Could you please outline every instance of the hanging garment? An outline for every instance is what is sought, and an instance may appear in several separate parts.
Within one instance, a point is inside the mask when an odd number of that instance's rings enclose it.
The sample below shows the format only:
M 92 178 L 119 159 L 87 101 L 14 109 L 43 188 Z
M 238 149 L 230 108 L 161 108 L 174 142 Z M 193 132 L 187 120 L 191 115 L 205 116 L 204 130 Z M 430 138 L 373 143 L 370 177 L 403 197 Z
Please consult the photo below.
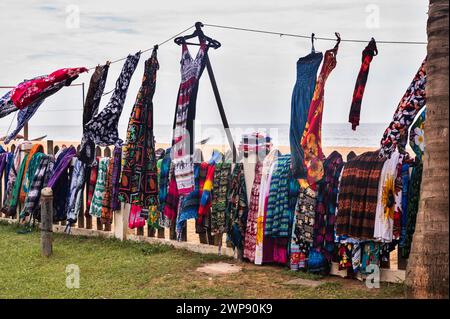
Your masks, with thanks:
M 53 172 L 49 181 L 47 187 L 56 188 L 54 187 L 61 175 L 62 174 L 66 172 L 72 160 L 72 159 L 76 154 L 76 149 L 72 146 L 68 147 L 70 148 L 65 148 L 60 154 L 56 156 L 56 160 Z
M 402 209 L 400 234 L 399 247 L 402 248 L 404 247 L 406 236 L 407 219 L 408 209 L 408 192 L 410 180 L 410 173 L 409 175 L 410 164 L 408 163 L 403 163 L 401 172 L 402 186 Z
M 255 167 L 255 176 L 251 192 L 249 209 L 247 218 L 245 238 L 244 257 L 245 258 L 249 259 L 249 261 L 254 262 L 255 258 L 256 240 L 257 227 L 257 223 L 259 204 L 260 187 L 263 162 L 258 161 Z
M 297 79 L 293 90 L 291 106 L 290 137 L 291 161 L 292 173 L 295 179 L 307 175 L 303 164 L 304 154 L 301 145 L 301 141 L 304 131 L 311 102 L 315 88 L 317 72 L 323 57 L 322 52 L 313 52 L 306 56 L 299 59 L 297 63 Z
M 97 115 L 100 102 L 103 95 L 104 90 L 109 69 L 109 64 L 101 66 L 97 66 L 91 78 L 85 101 L 83 108 L 83 136 L 81 142 L 80 151 L 79 157 L 81 161 L 88 165 L 92 165 L 94 161 L 95 157 L 95 143 L 86 136 L 85 125 L 90 121 Z
M 420 196 L 421 184 L 422 180 L 423 166 L 422 162 L 416 161 L 415 165 L 414 165 L 412 170 L 409 184 L 408 195 L 407 218 L 406 230 L 406 234 L 403 246 L 401 248 L 402 258 L 408 258 L 410 253 L 413 237 L 415 230 L 417 216 L 419 208 Z
M 178 209 L 180 198 L 174 174 L 174 167 L 172 162 L 169 169 L 169 180 L 168 191 L 165 202 L 164 209 L 165 223 L 166 221 L 165 227 L 169 227 L 175 222 L 177 217 Z
M 102 146 L 116 145 L 121 146 L 123 141 L 119 138 L 118 129 L 118 123 L 121 115 L 131 78 L 136 68 L 140 58 L 140 51 L 134 55 L 129 55 L 126 60 L 118 79 L 117 79 L 115 88 L 110 100 L 103 110 L 92 118 L 88 123 L 84 125 L 84 135 L 87 141 L 92 141 L 96 144 Z
M 81 209 L 81 202 L 83 194 L 83 188 L 85 184 L 85 173 L 86 165 L 82 161 L 77 158 L 74 163 L 73 168 L 70 186 L 70 190 L 68 204 L 66 209 L 67 221 L 69 225 L 76 224 L 79 213 Z
M 425 147 L 425 143 L 424 126 L 426 118 L 426 108 L 425 106 L 422 112 L 418 117 L 411 127 L 409 143 L 417 158 L 421 161 L 424 153 Z
M 291 212 L 289 209 L 289 194 L 290 172 L 290 166 L 291 156 L 289 155 L 283 155 L 278 157 L 275 170 L 273 172 L 271 180 L 268 202 L 264 235 L 267 237 L 277 238 L 275 237 L 288 237 L 290 233 Z
M 111 207 L 112 189 L 113 185 L 112 182 L 113 174 L 113 170 L 115 158 L 114 157 L 110 159 L 107 169 L 104 190 L 102 201 L 101 216 L 101 223 L 104 224 L 111 224 L 113 212 Z
M 362 62 L 357 78 L 353 95 L 353 97 L 349 115 L 349 121 L 352 125 L 352 130 L 355 131 L 357 126 L 359 126 L 360 120 L 361 106 L 369 72 L 370 66 L 374 56 L 378 55 L 378 51 L 375 40 L 373 37 L 362 53 Z
M 366 274 L 370 274 L 374 270 L 367 270 L 367 267 L 371 265 L 378 267 L 380 266 L 380 244 L 372 241 L 371 241 L 364 243 L 364 245 L 361 263 L 361 273 Z
M 87 187 L 85 215 L 85 217 L 89 217 L 90 215 L 90 209 L 96 185 L 97 178 L 98 172 L 98 166 L 100 159 L 101 158 L 97 157 L 93 164 L 89 169 L 89 179 Z
M 102 203 L 105 190 L 105 186 L 107 174 L 107 171 L 110 159 L 106 157 L 102 157 L 99 161 L 98 167 L 97 178 L 94 192 L 92 197 L 89 214 L 94 217 L 101 217 L 102 207 Z
M 158 204 L 158 188 L 155 151 L 153 128 L 153 104 L 152 100 L 155 92 L 157 71 L 159 68 L 157 57 L 157 51 L 153 50 L 152 56 L 145 63 L 144 76 L 129 120 L 127 132 L 127 138 L 123 156 L 123 166 L 119 190 L 119 195 L 120 201 L 143 207 L 142 208 L 147 215 L 149 210 L 155 211 Z
M 353 247 L 354 246 L 350 243 L 345 243 L 343 244 L 339 244 L 338 249 L 338 269 L 341 270 L 347 270 L 352 269 L 352 259 L 351 254 Z
M 179 207 L 176 220 L 176 231 L 178 240 L 181 240 L 182 232 L 187 220 L 197 218 L 200 202 L 200 192 L 201 184 L 200 180 L 205 178 L 208 164 L 206 163 L 194 163 L 194 178 L 195 182 L 194 186 L 194 190 L 187 195 L 180 196 L 179 203 Z M 202 175 L 202 171 L 204 172 Z
M 316 211 L 317 192 L 308 187 L 309 188 L 301 188 L 295 210 L 295 223 L 292 230 L 291 245 L 290 266 L 291 270 L 296 270 L 306 268 L 306 264 L 308 255 L 313 243 L 314 227 Z
M 205 64 L 204 62 L 208 47 L 202 40 L 197 56 L 193 59 L 185 42 L 182 46 L 181 71 L 181 83 L 179 88 L 173 128 L 172 151 L 172 160 L 174 167 L 175 178 L 180 195 L 188 195 L 194 188 L 194 171 L 192 155 L 194 151 L 194 123 L 196 111 L 196 101 L 199 81 Z
M 11 184 L 12 188 L 5 202 L 4 207 L 2 207 L 2 212 L 7 216 L 16 216 L 16 211 L 18 203 L 20 190 L 22 185 L 23 178 L 25 173 L 25 167 L 29 154 L 25 154 L 25 155 L 21 163 L 14 180 L 14 184 Z
M 31 188 L 31 187 L 33 180 L 42 160 L 45 156 L 44 154 L 39 152 L 34 154 L 28 164 L 28 168 L 26 168 L 26 172 L 25 173 L 20 195 L 22 195 L 22 191 L 24 193 L 24 197 L 25 197 L 22 203 L 25 203 L 26 199 Z
M 193 207 L 196 211 L 195 213 L 196 219 L 195 228 L 197 234 L 204 234 L 208 233 L 208 229 L 210 228 L 209 217 L 209 212 L 205 210 L 203 212 L 205 215 L 201 217 L 198 216 L 198 212 L 200 208 L 200 201 L 203 194 L 203 189 L 206 182 L 209 167 L 209 163 L 204 162 L 200 163 L 200 168 L 198 176 L 198 180 L 197 182 L 197 177 L 195 173 L 195 166 L 199 164 L 194 158 L 194 173 L 196 185 L 194 187 L 194 193 L 196 188 L 198 188 L 198 192 L 197 197 L 194 202 L 195 208 Z M 198 152 L 199 156 L 202 152 Z M 201 156 L 198 158 L 202 158 L 202 154 Z M 188 196 L 193 193 L 191 192 Z M 198 182 L 198 186 L 197 185 Z
M 170 156 L 170 149 L 171 148 L 167 149 L 164 155 L 163 159 L 160 160 L 161 165 L 159 177 L 158 181 L 159 191 L 159 210 L 160 212 L 164 212 L 164 207 L 166 202 L 167 194 L 168 196 L 169 175 L 171 159 Z M 165 214 L 161 214 L 162 217 Z
M 324 89 L 328 77 L 336 65 L 336 54 L 337 56 L 339 41 L 333 49 L 326 51 L 321 70 L 317 80 L 314 92 L 310 106 L 307 120 L 301 141 L 301 145 L 304 154 L 303 163 L 304 167 L 306 170 L 306 174 L 300 174 L 300 184 L 307 182 L 301 186 L 305 187 L 309 186 L 316 190 L 316 183 L 322 179 L 324 172 L 323 165 L 324 155 L 322 149 L 322 123 L 324 103 Z
M 214 172 L 214 181 L 212 201 L 211 218 L 211 235 L 218 235 L 222 234 L 225 230 L 225 215 L 227 203 L 227 194 L 231 179 L 231 163 L 225 162 L 225 158 L 224 161 L 216 164 Z
M 231 242 L 233 249 L 237 249 L 239 251 L 243 251 L 248 211 L 248 207 L 246 189 L 243 165 L 242 163 L 236 163 L 233 170 L 229 192 L 226 213 L 226 224 L 228 237 Z
M 44 185 L 44 182 L 47 170 L 49 166 L 50 157 L 46 155 L 43 155 L 38 167 L 32 179 L 27 195 L 21 215 L 22 219 L 27 216 L 31 216 L 36 219 L 40 219 L 40 207 L 39 202 L 42 189 Z
M 403 153 L 397 164 L 396 170 L 397 170 L 396 174 L 396 178 L 394 183 L 395 187 L 395 205 L 393 222 L 392 237 L 392 242 L 385 245 L 388 246 L 397 244 L 401 237 L 402 220 L 403 212 L 403 168 L 403 163 L 409 161 L 409 155 Z
M 343 158 L 338 152 L 334 151 L 328 156 L 324 162 L 325 179 L 318 184 L 316 211 L 314 230 L 313 244 L 314 248 L 324 255 L 328 263 L 331 263 L 334 250 L 334 229 L 336 216 L 337 202 L 337 197 L 339 190 L 339 178 L 344 165 Z
M 373 237 L 378 241 L 385 242 L 391 242 L 393 238 L 394 216 L 396 209 L 396 198 L 401 196 L 401 191 L 399 192 L 395 184 L 397 177 L 398 165 L 402 163 L 402 155 L 397 151 L 394 152 L 389 159 L 385 161 L 380 177 L 379 182 L 378 191 L 376 212 Z
M 28 190 L 28 188 L 31 182 L 31 180 L 30 180 L 34 175 L 36 169 L 39 164 L 42 155 L 36 158 L 35 161 L 36 161 L 33 166 L 29 174 L 27 174 L 30 163 L 33 159 L 35 154 L 41 153 L 41 155 L 44 151 L 43 145 L 39 144 L 34 144 L 29 153 L 27 162 L 25 164 L 25 169 L 24 167 L 25 173 L 26 174 L 24 177 L 23 186 L 20 191 L 19 199 L 21 203 L 24 203 Z
M 266 156 L 263 162 L 261 172 L 261 181 L 259 191 L 258 209 L 257 222 L 256 239 L 255 246 L 255 264 L 261 265 L 263 263 L 264 251 L 264 242 L 270 242 L 270 239 L 264 237 L 266 217 L 266 212 L 268 197 L 270 192 L 271 176 L 272 171 L 274 167 L 274 164 L 280 154 L 279 150 L 274 149 Z
M 381 147 L 380 156 L 386 157 L 390 157 L 398 146 L 399 151 L 403 153 L 407 143 L 408 133 L 408 129 L 413 122 L 416 116 L 425 105 L 426 101 L 426 91 L 425 89 L 427 80 L 426 67 L 426 58 L 421 66 L 400 102 L 394 114 L 393 119 L 384 133 L 381 142 Z
M 345 164 L 342 175 L 339 187 L 338 210 L 336 220 L 336 234 L 339 236 L 343 235 L 363 239 L 373 239 L 379 182 L 385 159 L 379 156 L 379 151 L 367 152 L 362 154 Z
M 4 195 L 3 199 L 0 199 L 0 200 L 4 201 L 5 197 L 6 198 L 9 180 L 10 173 L 13 166 L 14 160 L 14 154 L 10 152 L 8 153 L 6 153 L 6 161 L 4 171 Z
M 112 211 L 115 211 L 120 209 L 119 197 L 119 184 L 121 175 L 122 161 L 122 147 L 118 146 L 117 145 L 114 149 L 113 154 L 114 163 L 112 171 L 112 179 L 111 202 L 111 207 Z
M 10 91 L 0 98 L 0 118 L 6 117 L 8 115 L 13 112 L 17 111 L 18 109 L 14 104 L 12 100 L 11 101 L 11 96 L 12 92 Z

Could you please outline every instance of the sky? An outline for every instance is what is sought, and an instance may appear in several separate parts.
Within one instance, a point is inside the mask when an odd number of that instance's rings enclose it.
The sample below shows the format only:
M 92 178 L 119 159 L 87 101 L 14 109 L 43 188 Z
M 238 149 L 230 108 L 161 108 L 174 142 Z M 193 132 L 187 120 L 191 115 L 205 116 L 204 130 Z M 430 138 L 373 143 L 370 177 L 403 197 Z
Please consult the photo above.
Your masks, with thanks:
M 271 0 L 232 0 L 222 1 L 204 0 L 176 1 L 172 0 L 158 1 L 116 0 L 74 1 L 1 0 L 0 5 L 0 26 L 2 42 L 0 53 L 0 86 L 13 85 L 25 79 L 49 73 L 59 68 L 84 66 L 89 67 L 125 56 L 163 41 L 198 21 L 205 23 L 307 35 L 313 32 L 319 37 L 334 37 L 334 32 L 339 32 L 342 38 L 370 40 L 426 41 L 427 0 L 341 0 Z M 289 124 L 292 90 L 296 80 L 296 61 L 311 51 L 310 41 L 306 39 L 243 32 L 205 27 L 204 33 L 222 42 L 222 47 L 209 53 L 229 123 L 257 123 Z M 426 45 L 378 44 L 379 54 L 372 62 L 361 113 L 361 123 L 389 123 L 395 109 L 426 54 Z M 352 43 L 342 42 L 340 46 L 335 70 L 331 73 L 325 88 L 324 123 L 347 123 L 356 78 L 361 64 L 361 53 L 367 43 Z M 160 66 L 154 103 L 155 124 L 172 124 L 180 76 L 179 64 L 181 48 L 170 40 L 158 50 Z M 81 125 L 82 111 L 82 95 L 80 87 L 69 87 L 63 89 L 44 103 L 29 125 Z M 220 123 L 220 118 L 206 71 L 201 80 L 197 104 L 197 119 L 204 123 Z M 151 55 L 148 51 L 143 55 L 133 76 L 120 123 L 126 124 L 142 79 L 144 61 Z M 123 61 L 111 66 L 105 91 L 111 90 L 122 67 Z M 316 50 L 324 52 L 334 46 L 334 42 L 317 40 L 315 44 Z M 86 82 L 86 91 L 92 72 L 80 76 L 76 83 Z M 12 115 L 0 120 L 0 127 L 8 126 L 12 119 Z M 101 108 L 108 102 L 108 95 L 102 99 Z M 193 55 L 199 47 L 191 47 Z M 2 95 L 7 91 L 0 89 Z

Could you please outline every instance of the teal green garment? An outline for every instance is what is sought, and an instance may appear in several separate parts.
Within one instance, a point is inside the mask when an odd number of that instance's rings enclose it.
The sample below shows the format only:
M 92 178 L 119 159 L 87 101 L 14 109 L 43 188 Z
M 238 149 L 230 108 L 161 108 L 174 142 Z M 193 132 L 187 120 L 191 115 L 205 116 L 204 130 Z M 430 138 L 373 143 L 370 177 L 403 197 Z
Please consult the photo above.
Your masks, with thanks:
M 37 170 L 44 156 L 44 154 L 40 152 L 38 152 L 33 155 L 29 163 L 27 171 L 25 172 L 25 176 L 23 184 L 23 190 L 25 194 L 28 194 L 31 185 Z
M 26 163 L 28 158 L 28 154 L 26 154 L 23 159 L 20 166 L 15 182 L 12 192 L 12 194 L 10 202 L 8 206 L 11 208 L 16 207 L 17 205 L 18 200 L 20 192 L 20 187 L 21 187 Z

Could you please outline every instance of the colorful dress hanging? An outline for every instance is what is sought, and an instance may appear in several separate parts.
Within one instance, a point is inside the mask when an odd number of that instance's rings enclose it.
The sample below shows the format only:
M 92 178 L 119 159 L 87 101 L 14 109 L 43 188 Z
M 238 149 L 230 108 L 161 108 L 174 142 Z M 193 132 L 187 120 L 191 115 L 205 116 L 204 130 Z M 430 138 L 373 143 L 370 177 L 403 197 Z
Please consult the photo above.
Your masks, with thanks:
M 346 163 L 343 170 L 339 187 L 338 206 L 338 210 L 336 220 L 336 234 L 341 237 L 341 235 L 364 239 L 373 239 L 379 182 L 385 159 L 379 156 L 379 151 L 363 153 L 352 160 Z
M 353 97 L 349 115 L 349 121 L 352 125 L 352 130 L 355 131 L 357 126 L 359 126 L 360 120 L 361 106 L 364 93 L 368 77 L 370 66 L 374 56 L 378 55 L 378 51 L 375 40 L 373 37 L 362 53 L 362 62 L 357 78 L 353 95 Z
M 81 161 L 90 166 L 92 165 L 95 159 L 95 143 L 86 136 L 85 126 L 88 122 L 92 120 L 95 115 L 97 115 L 100 102 L 103 95 L 104 90 L 109 69 L 109 64 L 101 65 L 97 66 L 91 78 L 85 101 L 83 108 L 83 136 L 81 141 L 80 152 L 79 157 Z
M 180 195 L 188 195 L 194 188 L 194 171 L 192 155 L 194 151 L 194 123 L 196 111 L 196 102 L 199 80 L 205 64 L 204 62 L 208 47 L 205 42 L 202 41 L 197 55 L 195 59 L 190 55 L 186 42 L 182 46 L 181 71 L 181 83 L 179 88 L 173 128 L 172 150 L 172 160 L 174 167 L 175 178 Z
M 338 51 L 339 41 L 333 49 L 326 51 L 321 70 L 317 80 L 313 96 L 310 106 L 307 120 L 301 141 L 301 146 L 304 153 L 303 164 L 306 170 L 306 174 L 300 174 L 300 184 L 305 188 L 309 186 L 316 190 L 315 184 L 322 179 L 324 172 L 323 165 L 324 155 L 322 149 L 322 123 L 324 103 L 324 89 L 328 77 L 336 65 L 336 56 Z
M 292 96 L 291 107 L 290 134 L 291 164 L 292 173 L 295 179 L 307 175 L 303 164 L 304 154 L 301 142 L 308 116 L 310 106 L 316 84 L 317 72 L 324 55 L 320 52 L 315 52 L 314 50 L 308 55 L 297 60 L 297 77 Z
M 227 203 L 227 193 L 231 178 L 231 163 L 223 161 L 216 164 L 214 172 L 214 181 L 212 201 L 211 218 L 211 235 L 218 235 L 222 234 L 225 230 L 225 214 Z
M 92 141 L 96 144 L 102 146 L 116 145 L 121 146 L 123 141 L 119 138 L 118 129 L 118 124 L 123 108 L 130 82 L 132 76 L 136 68 L 140 58 L 140 51 L 134 55 L 128 55 L 118 79 L 113 93 L 109 102 L 102 111 L 93 117 L 89 122 L 84 125 L 84 135 L 87 141 Z
M 416 116 L 425 105 L 426 103 L 426 90 L 425 90 L 427 81 L 426 64 L 426 58 L 422 63 L 412 82 L 401 100 L 394 114 L 393 119 L 384 133 L 381 142 L 381 147 L 380 156 L 386 157 L 390 157 L 398 146 L 400 152 L 404 152 L 407 143 L 408 135 L 408 129 L 413 122 Z
M 148 215 L 150 211 L 154 212 L 158 205 L 158 187 L 153 127 L 153 98 L 156 86 L 156 78 L 159 67 L 157 56 L 157 51 L 153 50 L 151 57 L 145 63 L 144 76 L 129 120 L 127 132 L 127 138 L 123 154 L 123 164 L 122 173 L 120 181 L 119 196 L 120 201 L 133 205 L 138 206 L 142 209 L 144 214 Z
M 101 217 L 102 210 L 102 206 L 103 198 L 105 190 L 105 186 L 107 175 L 107 171 L 109 164 L 110 158 L 104 157 L 99 159 L 97 178 L 93 195 L 91 202 L 89 214 L 94 217 Z

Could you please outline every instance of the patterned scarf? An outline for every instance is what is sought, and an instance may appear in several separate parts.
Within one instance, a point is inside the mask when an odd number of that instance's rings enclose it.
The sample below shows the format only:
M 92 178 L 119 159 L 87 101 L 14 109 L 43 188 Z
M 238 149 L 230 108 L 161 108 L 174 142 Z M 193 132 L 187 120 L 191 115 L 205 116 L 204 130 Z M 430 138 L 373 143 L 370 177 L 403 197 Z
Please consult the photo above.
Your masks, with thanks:
M 104 90 L 109 69 L 109 64 L 101 66 L 97 66 L 90 80 L 89 88 L 87 93 L 86 98 L 83 109 L 83 136 L 81 142 L 80 152 L 79 156 L 80 160 L 90 166 L 93 164 L 95 157 L 95 143 L 91 140 L 89 140 L 85 134 L 85 125 L 96 115 L 97 115 L 100 102 L 103 95 Z
M 32 169 L 28 176 L 28 168 L 35 154 L 44 152 L 44 147 L 40 144 L 34 144 L 29 153 L 28 158 L 25 164 L 24 171 L 26 175 L 25 175 L 23 183 L 24 184 L 23 188 L 21 188 L 19 196 L 20 203 L 24 203 L 30 182 L 29 178 L 32 178 L 36 169 L 39 164 L 40 158 L 35 160 L 38 162 L 33 165 Z M 29 177 L 27 180 L 27 176 Z
M 172 163 L 169 169 L 169 179 L 168 192 L 166 198 L 164 207 L 165 225 L 166 227 L 170 227 L 177 217 L 178 208 L 179 204 L 180 197 L 178 192 L 177 185 L 174 174 L 173 170 L 174 170 Z
M 23 186 L 22 186 L 20 195 L 24 194 L 25 198 L 22 202 L 25 202 L 26 197 L 30 189 L 32 181 L 39 166 L 42 159 L 45 155 L 42 153 L 36 153 L 32 156 L 31 160 L 28 163 L 28 167 L 26 167 L 26 172 L 24 177 Z
M 111 207 L 112 191 L 113 186 L 112 182 L 113 176 L 113 170 L 115 163 L 115 159 L 114 157 L 110 159 L 107 170 L 106 175 L 104 190 L 102 201 L 101 216 L 101 220 L 102 224 L 111 224 L 113 212 Z
M 227 198 L 228 189 L 231 179 L 231 163 L 224 162 L 220 162 L 215 165 L 213 184 L 212 196 L 211 223 L 211 231 L 212 235 L 222 234 L 225 229 Z
M 57 183 L 60 177 L 67 172 L 67 168 L 68 168 L 72 160 L 72 159 L 76 154 L 76 150 L 73 146 L 69 146 L 71 147 L 64 149 L 61 153 L 57 158 L 56 161 L 51 178 L 50 179 L 47 186 L 48 187 L 54 188 L 54 187 Z
M 408 133 L 408 129 L 413 122 L 416 116 L 426 103 L 426 91 L 425 89 L 427 80 L 426 67 L 426 58 L 421 66 L 400 102 L 394 114 L 393 119 L 384 133 L 381 142 L 380 156 L 386 157 L 390 157 L 398 146 L 399 151 L 403 153 L 407 143 Z
M 254 262 L 255 258 L 257 223 L 257 218 L 258 216 L 260 188 L 262 171 L 263 163 L 258 161 L 255 168 L 255 176 L 253 184 L 251 191 L 250 200 L 249 210 L 247 218 L 246 230 L 245 237 L 244 258 L 248 259 L 252 262 Z
M 97 217 L 101 217 L 102 211 L 102 206 L 103 198 L 105 190 L 105 186 L 107 175 L 107 171 L 109 164 L 110 159 L 106 157 L 102 157 L 99 161 L 98 167 L 97 178 L 94 191 L 91 202 L 89 213 L 92 216 Z
M 324 91 L 326 82 L 330 74 L 336 66 L 336 58 L 339 42 L 338 42 L 333 49 L 326 51 L 321 70 L 317 80 L 313 97 L 309 109 L 308 117 L 301 141 L 301 145 L 304 152 L 304 159 L 303 163 L 306 169 L 306 176 L 300 176 L 300 184 L 305 188 L 309 186 L 316 190 L 315 184 L 322 179 L 324 173 L 323 162 L 325 157 L 322 150 L 322 123 L 324 104 Z
M 171 148 L 167 149 L 164 156 L 160 161 L 161 164 L 160 169 L 158 182 L 159 188 L 159 211 L 162 212 L 164 211 L 164 207 L 165 205 L 168 192 L 169 177 L 170 165 L 171 161 L 170 156 L 170 149 Z M 160 215 L 164 216 L 163 214 Z
M 95 189 L 97 179 L 98 171 L 98 164 L 101 158 L 97 157 L 96 161 L 95 161 L 93 166 L 89 168 L 89 178 L 87 187 L 86 206 L 85 213 L 85 217 L 89 217 L 90 215 L 90 209 Z
M 336 231 L 337 235 L 347 235 L 355 238 L 368 239 L 373 239 L 374 226 L 378 196 L 378 190 L 381 173 L 385 160 L 379 156 L 379 151 L 367 152 L 362 154 L 345 164 L 342 174 L 339 188 L 338 211 L 336 221 Z
M 70 190 L 68 204 L 66 209 L 67 221 L 69 225 L 76 224 L 79 213 L 81 209 L 81 202 L 83 194 L 83 188 L 85 184 L 85 175 L 86 165 L 80 160 L 76 158 L 73 168 L 70 186 Z
M 426 108 L 425 106 L 422 112 L 418 117 L 411 127 L 410 134 L 410 138 L 409 143 L 417 158 L 421 161 L 424 153 L 425 147 L 425 141 L 424 126 L 426 118 Z
M 229 190 L 228 201 L 226 211 L 226 225 L 228 237 L 232 244 L 233 248 L 242 251 L 244 243 L 248 210 L 247 198 L 245 181 L 243 163 L 236 163 L 231 178 L 231 182 Z
M 15 181 L 12 187 L 11 193 L 2 209 L 2 212 L 8 216 L 16 216 L 16 211 L 18 203 L 18 199 L 22 183 L 23 177 L 25 173 L 25 168 L 29 154 L 26 154 L 23 159 L 20 165 L 20 167 L 15 178 Z
M 289 195 L 290 173 L 290 166 L 291 156 L 289 154 L 278 157 L 275 170 L 273 172 L 270 186 L 264 235 L 274 238 L 279 237 L 290 237 L 291 210 L 289 208 Z
M 123 156 L 123 169 L 120 182 L 119 193 L 120 201 L 143 207 L 144 211 L 155 211 L 158 204 L 158 187 L 156 169 L 156 162 L 153 129 L 153 103 L 152 101 L 156 86 L 156 77 L 159 66 L 157 58 L 157 51 L 153 50 L 152 56 L 145 63 L 144 76 L 128 123 L 127 138 Z
M 112 170 L 112 177 L 111 184 L 112 182 L 111 199 L 111 207 L 112 211 L 115 211 L 120 209 L 119 198 L 119 182 L 120 184 L 122 161 L 121 163 L 122 157 L 122 147 L 118 146 L 114 147 L 113 156 L 114 164 Z
M 49 164 L 50 158 L 46 155 L 42 155 L 39 165 L 36 171 L 31 180 L 31 182 L 24 205 L 24 207 L 20 215 L 21 219 L 25 218 L 27 216 L 32 216 L 36 219 L 40 219 L 40 207 L 39 203 L 41 191 L 43 187 L 46 174 Z
M 362 62 L 357 78 L 354 90 L 352 102 L 349 115 L 349 121 L 352 125 L 352 130 L 356 131 L 356 127 L 359 126 L 360 120 L 361 105 L 368 77 L 370 67 L 373 57 L 377 55 L 378 51 L 375 40 L 373 37 L 362 53 Z

